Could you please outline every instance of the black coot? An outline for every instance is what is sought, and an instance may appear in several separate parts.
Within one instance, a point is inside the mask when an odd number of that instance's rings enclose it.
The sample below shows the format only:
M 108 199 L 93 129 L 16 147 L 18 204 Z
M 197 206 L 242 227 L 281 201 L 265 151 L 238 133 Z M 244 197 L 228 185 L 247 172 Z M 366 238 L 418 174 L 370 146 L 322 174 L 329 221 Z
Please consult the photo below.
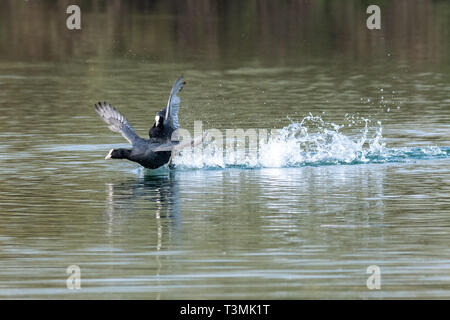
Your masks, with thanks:
M 157 113 L 155 118 L 156 122 L 153 127 L 149 130 L 149 139 L 144 139 L 138 136 L 134 129 L 123 115 L 112 106 L 106 102 L 95 104 L 96 111 L 99 115 L 108 125 L 110 131 L 121 133 L 124 138 L 128 140 L 131 145 L 131 149 L 111 149 L 105 159 L 125 159 L 136 162 L 145 167 L 151 169 L 155 169 L 169 162 L 172 152 L 177 147 L 183 147 L 175 141 L 171 141 L 171 137 L 174 131 L 179 128 L 178 113 L 180 105 L 180 99 L 177 94 L 181 91 L 185 83 L 180 76 L 174 84 L 166 107 Z M 185 145 L 197 144 L 192 141 Z

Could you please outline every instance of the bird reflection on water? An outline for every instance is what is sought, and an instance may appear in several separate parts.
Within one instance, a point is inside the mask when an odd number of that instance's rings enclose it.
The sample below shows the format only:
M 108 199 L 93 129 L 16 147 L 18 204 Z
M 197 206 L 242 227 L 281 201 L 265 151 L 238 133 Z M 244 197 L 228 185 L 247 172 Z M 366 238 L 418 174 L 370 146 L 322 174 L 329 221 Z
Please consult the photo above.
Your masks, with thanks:
M 179 198 L 179 188 L 176 173 L 165 168 L 161 168 L 156 173 L 145 169 L 140 169 L 137 178 L 116 182 L 106 183 L 106 214 L 108 218 L 108 233 L 111 233 L 122 225 L 126 224 L 128 219 L 137 219 L 141 220 L 143 218 L 147 221 L 153 214 L 156 219 L 157 232 L 158 236 L 157 250 L 161 249 L 162 234 L 163 230 L 161 220 L 166 218 L 170 219 L 170 223 L 163 223 L 170 226 L 168 230 L 177 229 L 180 225 Z M 140 217 L 136 217 L 136 213 L 144 215 Z
M 143 170 L 137 179 L 131 179 L 120 182 L 107 184 L 107 191 L 108 215 L 114 215 L 119 208 L 121 212 L 126 211 L 131 206 L 135 206 L 137 200 L 141 198 L 147 200 L 152 204 L 156 204 L 156 218 L 165 217 L 173 218 L 178 215 L 179 208 L 177 198 L 178 189 L 175 172 L 167 172 L 167 169 L 154 174 L 149 170 Z
M 161 284 L 159 277 L 165 261 L 169 244 L 175 241 L 180 227 L 179 194 L 179 189 L 176 172 L 163 168 L 155 172 L 144 169 L 139 169 L 137 178 L 114 182 L 106 184 L 106 203 L 107 231 L 111 240 L 121 237 L 125 234 L 130 238 L 122 240 L 135 247 L 142 245 L 144 250 L 155 258 L 153 264 L 150 260 L 147 265 L 152 266 L 151 271 L 147 276 L 156 276 L 155 283 L 157 287 Z M 133 237 L 133 233 L 126 229 L 137 224 L 142 232 L 148 231 L 147 241 L 136 235 L 141 240 L 138 244 Z M 161 297 L 158 291 L 156 299 Z

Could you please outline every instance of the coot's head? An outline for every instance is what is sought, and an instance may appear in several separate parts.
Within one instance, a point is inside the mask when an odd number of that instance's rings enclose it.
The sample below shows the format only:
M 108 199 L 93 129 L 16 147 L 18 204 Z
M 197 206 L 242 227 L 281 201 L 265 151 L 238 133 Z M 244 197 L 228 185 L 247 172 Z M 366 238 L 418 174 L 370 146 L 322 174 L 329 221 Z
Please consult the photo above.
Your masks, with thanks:
M 164 115 L 160 113 L 158 113 L 155 117 L 155 123 L 156 127 L 161 128 L 163 127 L 164 117 Z

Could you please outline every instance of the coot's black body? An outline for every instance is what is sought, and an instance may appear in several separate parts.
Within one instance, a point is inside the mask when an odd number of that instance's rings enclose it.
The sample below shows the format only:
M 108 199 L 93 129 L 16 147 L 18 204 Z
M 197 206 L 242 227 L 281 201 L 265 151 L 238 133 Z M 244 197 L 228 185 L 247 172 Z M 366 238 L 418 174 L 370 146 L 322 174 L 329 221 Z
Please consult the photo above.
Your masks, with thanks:
M 179 128 L 178 116 L 178 112 L 180 104 L 180 99 L 177 95 L 186 83 L 182 81 L 182 76 L 180 76 L 175 83 L 172 89 L 167 106 L 162 110 L 158 112 L 155 118 L 156 121 L 154 125 L 149 131 L 149 139 L 140 138 L 125 117 L 112 106 L 105 102 L 96 104 L 95 108 L 100 117 L 107 123 L 109 128 L 114 132 L 121 133 L 123 137 L 129 141 L 132 146 L 131 149 L 111 149 L 105 159 L 126 159 L 138 163 L 146 168 L 155 169 L 169 162 L 172 152 L 170 147 L 178 145 L 176 141 L 171 141 L 172 133 Z
M 135 143 L 131 149 L 112 149 L 105 159 L 126 159 L 137 163 L 146 168 L 151 169 L 155 169 L 160 167 L 169 162 L 171 155 L 171 151 L 154 151 L 163 144 L 159 142 L 152 141 L 152 139 L 143 139 Z

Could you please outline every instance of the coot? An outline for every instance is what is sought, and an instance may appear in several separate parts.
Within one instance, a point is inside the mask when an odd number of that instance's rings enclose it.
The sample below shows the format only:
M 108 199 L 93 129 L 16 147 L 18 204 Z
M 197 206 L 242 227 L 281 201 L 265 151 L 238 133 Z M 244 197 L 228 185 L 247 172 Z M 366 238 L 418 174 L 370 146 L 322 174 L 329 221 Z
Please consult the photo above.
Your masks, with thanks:
M 128 140 L 131 145 L 131 149 L 111 149 L 104 159 L 126 159 L 138 163 L 146 168 L 155 169 L 169 162 L 172 152 L 190 145 L 196 145 L 202 141 L 203 136 L 188 142 L 180 143 L 171 140 L 172 135 L 175 130 L 179 128 L 178 113 L 180 105 L 180 99 L 177 94 L 181 91 L 185 83 L 180 76 L 174 84 L 166 107 L 157 113 L 154 126 L 149 131 L 149 139 L 140 138 L 127 120 L 120 112 L 107 102 L 98 102 L 95 106 L 95 110 L 106 123 L 111 131 L 121 133 L 124 138 Z

